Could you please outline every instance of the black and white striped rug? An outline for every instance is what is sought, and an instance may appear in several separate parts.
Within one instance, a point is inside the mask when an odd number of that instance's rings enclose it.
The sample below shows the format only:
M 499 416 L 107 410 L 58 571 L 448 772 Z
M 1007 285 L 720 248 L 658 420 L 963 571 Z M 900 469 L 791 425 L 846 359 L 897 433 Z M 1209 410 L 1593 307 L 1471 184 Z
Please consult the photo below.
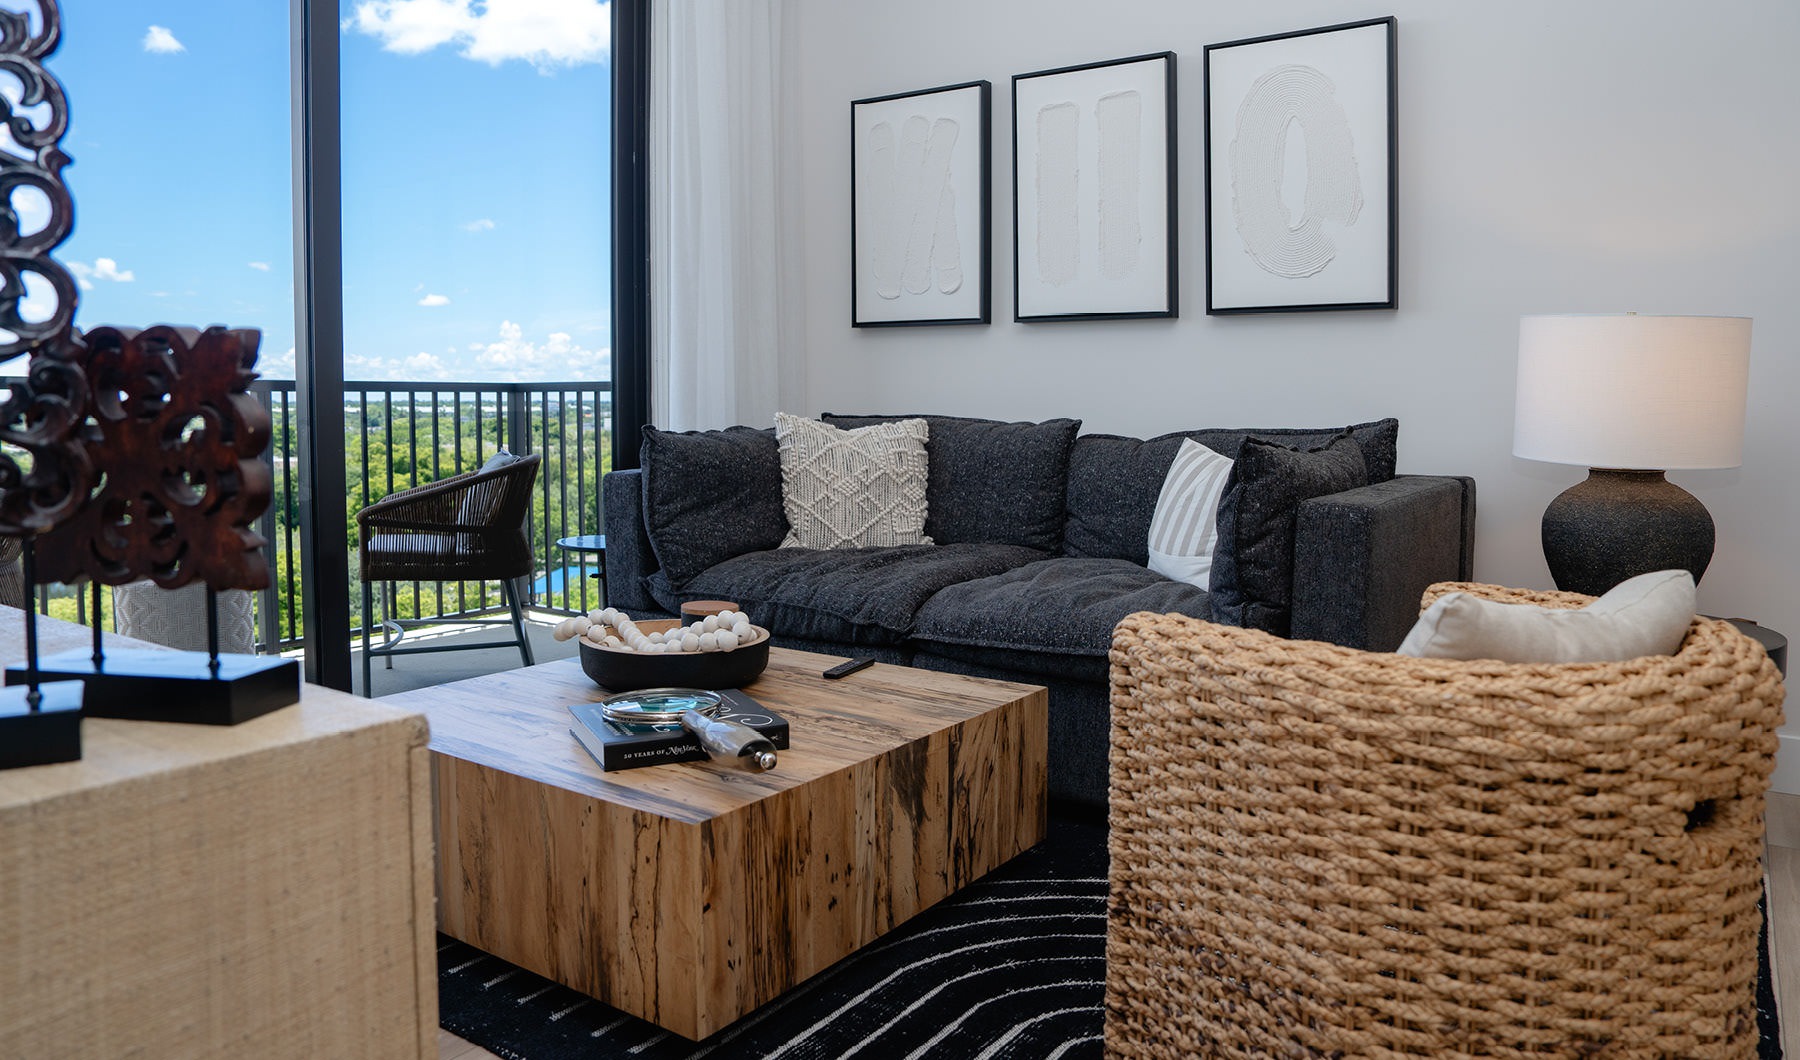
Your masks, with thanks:
M 727 1029 L 696 1044 L 444 936 L 439 936 L 440 1025 L 509 1060 L 745 1058 L 799 1060 L 942 1058 L 993 1060 L 1077 1060 L 1101 1055 L 1107 853 L 1104 822 L 1051 818 L 1046 842 Z M 1781 1060 L 1779 1034 L 1770 982 L 1765 935 L 1759 998 L 1760 1060 Z
M 694 1043 L 449 938 L 439 935 L 440 1025 L 508 1060 L 562 1060 L 566 1058 L 827 1060 L 852 1056 L 880 1060 L 930 1056 L 1006 1060 L 1077 1060 L 1101 1055 L 1107 853 L 1104 822 L 1051 817 L 1047 841 L 708 1040 Z

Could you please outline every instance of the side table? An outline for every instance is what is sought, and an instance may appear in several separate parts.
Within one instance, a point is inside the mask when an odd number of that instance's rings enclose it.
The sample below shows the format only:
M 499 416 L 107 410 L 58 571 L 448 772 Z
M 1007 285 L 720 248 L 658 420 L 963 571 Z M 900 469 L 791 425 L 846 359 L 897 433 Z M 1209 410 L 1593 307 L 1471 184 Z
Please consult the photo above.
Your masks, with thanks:
M 1787 669 L 1787 659 L 1788 641 L 1785 635 L 1747 619 L 1731 618 L 1726 620 L 1743 633 L 1761 644 L 1785 679 Z
M 565 537 L 554 542 L 565 554 L 565 561 L 572 555 L 575 559 L 581 576 L 580 609 L 585 612 L 588 608 L 586 598 L 587 566 L 589 556 L 596 556 L 597 569 L 591 576 L 599 582 L 599 597 L 598 606 L 605 606 L 605 583 L 604 564 L 606 544 L 606 536 L 602 534 Z
M 0 1055 L 10 1057 L 118 1057 L 424 1060 L 438 1056 L 430 763 L 423 715 L 306 684 L 299 703 L 233 727 L 87 718 L 82 721 L 83 757 L 77 761 L 0 771 Z M 41 617 L 38 631 L 47 654 L 87 645 L 87 628 Z M 0 606 L 0 656 L 10 663 L 22 656 L 22 611 Z M 128 637 L 108 637 L 115 647 L 155 648 Z

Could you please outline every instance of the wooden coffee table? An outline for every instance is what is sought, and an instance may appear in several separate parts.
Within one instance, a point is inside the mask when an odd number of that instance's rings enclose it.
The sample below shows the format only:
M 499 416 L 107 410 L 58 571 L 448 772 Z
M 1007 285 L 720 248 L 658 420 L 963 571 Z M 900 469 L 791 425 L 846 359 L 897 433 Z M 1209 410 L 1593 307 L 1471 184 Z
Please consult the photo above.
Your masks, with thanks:
M 879 664 L 836 682 L 819 678 L 836 657 L 774 649 L 767 672 L 745 691 L 791 720 L 793 744 L 770 774 L 697 762 L 604 773 L 569 734 L 568 704 L 605 697 L 571 659 L 387 697 L 383 702 L 428 714 L 435 773 L 440 928 L 449 935 L 692 1039 L 704 1038 L 1041 841 L 1045 832 L 1047 698 L 1043 688 Z

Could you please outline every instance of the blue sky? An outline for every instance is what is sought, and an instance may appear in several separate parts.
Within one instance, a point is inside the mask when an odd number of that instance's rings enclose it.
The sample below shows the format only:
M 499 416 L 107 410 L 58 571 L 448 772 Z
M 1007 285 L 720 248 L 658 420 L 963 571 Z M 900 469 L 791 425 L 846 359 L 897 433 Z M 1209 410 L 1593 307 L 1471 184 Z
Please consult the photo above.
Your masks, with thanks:
M 346 374 L 349 379 L 575 380 L 609 378 L 609 77 L 606 5 L 595 0 L 344 0 L 341 6 Z M 76 229 L 56 255 L 82 282 L 79 325 L 224 324 L 262 328 L 264 374 L 292 378 L 293 314 L 288 4 L 279 0 L 63 0 L 64 40 L 49 65 L 68 91 L 72 122 L 63 147 L 75 160 L 65 173 L 76 204 Z

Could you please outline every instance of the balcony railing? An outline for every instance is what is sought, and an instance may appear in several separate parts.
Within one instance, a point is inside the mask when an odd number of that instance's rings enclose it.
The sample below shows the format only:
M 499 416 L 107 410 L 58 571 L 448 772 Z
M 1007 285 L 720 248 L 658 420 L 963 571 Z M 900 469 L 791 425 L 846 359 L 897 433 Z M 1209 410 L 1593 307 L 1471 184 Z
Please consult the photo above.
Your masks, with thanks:
M 554 543 L 560 538 L 601 533 L 600 479 L 611 466 L 611 384 L 607 382 L 499 383 L 409 383 L 347 382 L 345 386 L 347 509 L 351 514 L 393 492 L 476 469 L 502 447 L 518 455 L 542 454 L 529 522 L 536 564 L 528 588 L 530 606 L 571 613 L 598 605 L 601 587 L 581 574 L 577 558 L 564 556 Z M 298 405 L 293 382 L 258 380 L 251 389 L 272 415 L 273 497 L 258 529 L 267 540 L 272 583 L 255 601 L 258 649 L 269 653 L 299 646 L 302 628 L 298 501 Z M 387 601 L 397 617 L 415 619 L 470 617 L 502 609 L 498 582 L 416 583 L 399 584 Z M 65 587 L 39 587 L 39 610 L 65 612 L 73 595 L 73 620 L 88 622 L 88 594 Z M 344 536 L 352 578 L 352 632 L 359 634 L 370 616 L 361 615 L 354 520 Z M 375 621 L 382 617 L 381 593 L 377 593 Z

